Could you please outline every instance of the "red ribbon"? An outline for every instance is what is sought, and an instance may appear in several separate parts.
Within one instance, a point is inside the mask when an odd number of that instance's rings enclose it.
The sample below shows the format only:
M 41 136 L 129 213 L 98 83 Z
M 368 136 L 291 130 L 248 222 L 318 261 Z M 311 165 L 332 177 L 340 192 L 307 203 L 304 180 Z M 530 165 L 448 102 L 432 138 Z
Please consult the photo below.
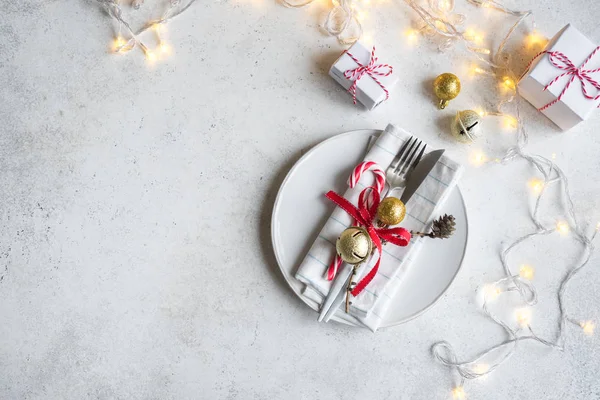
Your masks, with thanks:
M 411 238 L 410 232 L 403 228 L 398 227 L 394 228 L 377 228 L 372 224 L 376 217 L 377 208 L 380 202 L 380 197 L 378 192 L 372 187 L 364 189 L 360 194 L 359 199 L 359 207 L 355 206 L 347 200 L 333 191 L 329 191 L 325 196 L 332 201 L 355 219 L 355 224 L 359 225 L 365 228 L 376 247 L 379 254 L 377 262 L 369 272 L 355 287 L 351 292 L 352 296 L 357 296 L 370 283 L 377 273 L 380 264 L 382 251 L 382 246 L 381 239 L 398 246 L 407 246 Z M 372 190 L 373 204 L 369 207 L 362 201 L 368 192 Z

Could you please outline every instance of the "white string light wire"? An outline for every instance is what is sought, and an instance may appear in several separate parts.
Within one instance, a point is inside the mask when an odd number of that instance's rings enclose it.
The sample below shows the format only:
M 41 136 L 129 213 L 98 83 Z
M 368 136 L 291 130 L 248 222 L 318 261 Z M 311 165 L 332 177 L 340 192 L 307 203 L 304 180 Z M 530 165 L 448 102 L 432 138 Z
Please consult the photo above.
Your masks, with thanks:
M 488 70 L 476 67 L 475 72 L 500 78 L 511 94 L 499 102 L 495 111 L 480 113 L 486 115 L 506 117 L 517 129 L 517 142 L 500 161 L 504 164 L 519 158 L 529 161 L 543 177 L 532 214 L 532 220 L 536 227 L 534 231 L 516 240 L 501 253 L 501 260 L 506 276 L 493 283 L 484 294 L 483 313 L 503 328 L 509 336 L 506 340 L 483 351 L 470 360 L 459 362 L 451 345 L 444 341 L 432 345 L 432 353 L 439 362 L 456 370 L 460 376 L 460 384 L 452 390 L 455 398 L 464 398 L 464 380 L 476 379 L 492 372 L 513 355 L 520 342 L 530 340 L 552 348 L 563 350 L 566 322 L 578 325 L 587 333 L 593 333 L 594 324 L 590 321 L 581 321 L 570 316 L 565 309 L 564 298 L 570 280 L 587 265 L 594 249 L 592 242 L 596 235 L 598 228 L 591 237 L 587 236 L 576 217 L 567 179 L 563 172 L 553 161 L 539 155 L 531 155 L 525 152 L 528 136 L 521 119 L 516 92 L 517 75 L 510 68 L 510 54 L 503 52 L 508 40 L 523 21 L 532 15 L 531 11 L 515 11 L 507 8 L 495 0 L 466 0 L 475 6 L 490 8 L 517 18 L 493 55 L 489 49 L 481 47 L 479 35 L 458 29 L 465 19 L 462 14 L 453 14 L 454 0 L 429 0 L 429 7 L 425 8 L 415 0 L 402 0 L 418 14 L 424 24 L 419 31 L 430 36 L 439 35 L 442 39 L 439 49 L 443 51 L 448 49 L 456 42 L 463 42 L 467 50 L 488 66 Z M 489 303 L 503 293 L 517 292 L 525 306 L 531 307 L 537 304 L 537 293 L 533 284 L 519 274 L 513 273 L 507 260 L 510 253 L 538 236 L 549 235 L 557 231 L 563 234 L 569 233 L 583 245 L 582 260 L 563 277 L 558 293 L 559 312 L 560 318 L 555 340 L 543 339 L 534 333 L 529 322 L 531 309 L 518 310 L 517 319 L 520 327 L 514 328 L 490 310 Z M 186 11 L 196 0 L 191 0 L 183 7 L 178 0 L 169 0 L 169 6 L 160 18 L 149 22 L 135 33 L 124 18 L 118 0 L 97 0 L 119 24 L 119 35 L 123 26 L 130 37 L 127 41 L 121 41 L 116 48 L 116 52 L 126 52 L 138 45 L 148 57 L 152 59 L 153 53 L 138 37 L 152 27 L 158 27 Z M 351 0 L 333 0 L 333 6 L 325 20 L 324 29 L 344 44 L 351 44 L 360 38 L 362 31 L 356 8 Z M 548 186 L 555 184 L 561 185 L 561 199 L 568 221 L 559 222 L 556 227 L 546 227 L 539 218 L 540 204 Z M 289 8 L 299 8 L 310 4 L 314 0 L 307 0 L 296 3 L 286 0 L 280 1 Z M 514 103 L 516 117 L 503 113 L 504 106 Z M 136 0 L 133 5 L 136 9 L 143 4 L 143 0 Z M 497 358 L 490 360 L 492 353 L 503 351 Z M 481 55 L 491 55 L 488 60 Z
M 534 231 L 516 240 L 501 253 L 501 261 L 504 268 L 505 277 L 493 283 L 484 293 L 483 312 L 506 331 L 508 339 L 481 352 L 473 358 L 466 361 L 459 362 L 452 346 L 446 340 L 432 345 L 432 352 L 436 360 L 449 367 L 456 369 L 460 376 L 460 384 L 453 389 L 454 398 L 464 398 L 465 394 L 463 387 L 465 380 L 475 379 L 489 374 L 512 356 L 520 342 L 530 340 L 558 350 L 563 350 L 566 323 L 570 322 L 583 328 L 585 333 L 592 334 L 594 326 L 591 321 L 581 321 L 570 316 L 565 308 L 564 299 L 569 281 L 588 264 L 594 249 L 592 242 L 597 232 L 597 228 L 591 237 L 587 236 L 577 220 L 569 188 L 568 180 L 561 169 L 551 160 L 539 155 L 531 155 L 525 152 L 528 136 L 520 116 L 519 107 L 516 95 L 516 85 L 517 75 L 510 69 L 510 55 L 504 52 L 505 46 L 516 29 L 526 18 L 531 16 L 531 11 L 513 11 L 494 1 L 466 0 L 477 6 L 490 8 L 518 18 L 488 61 L 479 55 L 485 51 L 470 45 L 471 39 L 438 12 L 427 10 L 412 0 L 404 0 L 421 17 L 428 28 L 450 41 L 461 40 L 467 42 L 466 48 L 491 68 L 492 72 L 487 74 L 499 77 L 510 91 L 510 95 L 499 103 L 496 111 L 482 114 L 510 117 L 518 129 L 516 145 L 510 149 L 500 161 L 506 163 L 521 158 L 531 163 L 543 177 L 532 214 L 532 220 L 536 227 Z M 556 337 L 552 340 L 542 338 L 535 334 L 529 322 L 530 309 L 517 310 L 517 321 L 522 327 L 513 328 L 490 310 L 489 303 L 502 293 L 517 292 L 525 306 L 531 307 L 537 303 L 537 293 L 532 283 L 512 271 L 507 260 L 511 252 L 537 237 L 558 232 L 562 234 L 570 234 L 583 245 L 582 260 L 571 269 L 562 279 L 557 296 L 559 305 L 559 323 Z M 546 227 L 539 218 L 540 202 L 550 184 L 561 184 L 560 197 L 569 222 L 560 222 L 554 227 Z M 516 118 L 504 113 L 503 107 L 511 103 L 515 105 Z M 448 0 L 437 0 L 438 8 L 446 6 L 447 10 L 451 11 L 452 4 L 448 7 Z M 502 354 L 494 359 L 491 355 L 502 350 Z
M 347 45 L 352 44 L 358 40 L 362 34 L 362 26 L 359 20 L 358 12 L 352 0 L 332 0 L 333 7 L 327 15 L 324 23 L 323 28 L 328 34 L 336 37 L 341 44 Z M 289 8 L 301 8 L 310 4 L 315 0 L 307 0 L 296 2 L 288 0 L 280 0 L 281 4 Z
M 482 46 L 483 36 L 473 31 L 459 29 L 465 18 L 460 14 L 453 14 L 454 0 L 429 0 L 425 8 L 419 0 L 401 0 L 418 14 L 423 24 L 418 31 L 409 31 L 409 37 L 414 38 L 417 33 L 440 38 L 442 43 L 437 47 L 443 52 L 457 43 L 462 43 L 486 68 L 474 66 L 473 73 L 496 77 L 508 92 L 493 111 L 479 111 L 481 116 L 503 117 L 509 126 L 517 129 L 516 145 L 507 151 L 503 158 L 495 161 L 505 163 L 518 159 L 524 159 L 533 165 L 543 178 L 534 182 L 533 187 L 538 193 L 531 217 L 535 227 L 534 231 L 517 239 L 499 254 L 506 276 L 487 286 L 484 294 L 483 313 L 503 328 L 508 335 L 507 339 L 481 352 L 471 359 L 459 362 L 452 346 L 445 340 L 432 345 L 432 353 L 439 362 L 456 370 L 460 376 L 460 382 L 452 391 L 454 398 L 465 399 L 464 382 L 473 379 L 487 375 L 496 369 L 513 355 L 521 341 L 533 341 L 554 349 L 563 350 L 566 323 L 570 322 L 581 327 L 586 334 L 593 333 L 594 325 L 592 321 L 581 321 L 570 316 L 565 308 L 564 299 L 570 280 L 587 265 L 594 250 L 592 242 L 600 228 L 600 223 L 592 236 L 588 237 L 577 220 L 569 189 L 569 182 L 561 169 L 551 160 L 540 155 L 533 155 L 525 152 L 528 136 L 521 118 L 516 88 L 516 83 L 519 77 L 511 68 L 510 54 L 505 52 L 505 47 L 518 26 L 528 18 L 533 20 L 532 11 L 515 11 L 494 0 L 465 0 L 474 6 L 488 8 L 501 12 L 516 19 L 494 53 L 489 49 Z M 560 318 L 556 336 L 553 340 L 545 339 L 534 333 L 530 323 L 531 307 L 537 304 L 537 292 L 530 280 L 533 270 L 529 267 L 518 273 L 512 272 L 507 258 L 514 250 L 538 237 L 547 236 L 556 232 L 564 235 L 569 234 L 583 245 L 580 261 L 563 277 L 557 294 Z M 353 20 L 360 26 L 356 17 L 356 9 L 350 0 L 332 0 L 334 8 L 329 13 L 325 27 L 328 32 L 336 37 L 343 43 L 352 43 L 360 38 L 360 34 L 341 40 L 340 36 Z M 550 185 L 560 185 L 559 197 L 568 221 L 562 221 L 551 227 L 545 226 L 539 217 L 541 200 Z M 516 291 L 525 307 L 516 311 L 518 327 L 514 328 L 491 310 L 490 303 L 500 295 Z M 300 3 L 292 3 L 288 0 L 280 0 L 288 7 L 304 7 L 314 0 L 307 0 Z M 516 117 L 505 113 L 503 109 L 513 104 Z M 329 29 L 328 24 L 334 20 L 333 15 L 337 16 L 337 29 Z M 480 163 L 486 162 L 486 157 L 480 153 L 475 160 Z M 532 20 L 534 32 L 531 36 L 535 35 L 535 24 Z
M 129 51 L 137 45 L 141 48 L 148 59 L 153 62 L 157 55 L 145 45 L 138 37 L 148 30 L 154 28 L 159 38 L 159 44 L 162 51 L 166 52 L 168 48 L 165 42 L 161 40 L 157 29 L 174 18 L 186 11 L 196 0 L 189 0 L 183 7 L 180 0 L 169 0 L 169 5 L 161 17 L 155 20 L 151 20 L 135 33 L 130 25 L 123 17 L 123 12 L 118 0 L 96 0 L 103 6 L 107 13 L 119 23 L 119 34 L 115 43 L 115 52 L 122 53 Z M 126 41 L 121 37 L 121 29 L 124 26 L 130 38 Z M 144 0 L 135 0 L 132 5 L 135 9 L 139 9 Z

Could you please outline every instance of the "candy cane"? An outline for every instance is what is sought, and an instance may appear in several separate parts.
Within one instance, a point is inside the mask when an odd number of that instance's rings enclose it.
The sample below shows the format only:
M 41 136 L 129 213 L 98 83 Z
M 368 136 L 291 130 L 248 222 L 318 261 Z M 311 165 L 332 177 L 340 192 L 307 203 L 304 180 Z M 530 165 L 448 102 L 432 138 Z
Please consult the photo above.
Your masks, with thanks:
M 357 165 L 350 176 L 348 182 L 350 188 L 354 188 L 360 179 L 363 173 L 370 170 L 375 176 L 375 188 L 380 196 L 385 187 L 385 180 L 386 182 L 385 172 L 378 164 L 372 161 L 366 161 Z M 334 279 L 343 261 L 340 256 L 336 254 L 331 263 L 327 271 L 327 280 L 331 281 Z M 367 202 L 367 208 L 369 201 L 372 205 L 372 196 L 368 196 L 367 198 L 362 200 Z
M 375 175 L 376 181 L 376 188 L 380 196 L 384 188 L 386 179 L 385 175 L 385 171 L 376 163 L 372 161 L 366 161 L 357 165 L 350 176 L 348 182 L 350 188 L 354 188 L 360 179 L 363 173 L 369 170 Z

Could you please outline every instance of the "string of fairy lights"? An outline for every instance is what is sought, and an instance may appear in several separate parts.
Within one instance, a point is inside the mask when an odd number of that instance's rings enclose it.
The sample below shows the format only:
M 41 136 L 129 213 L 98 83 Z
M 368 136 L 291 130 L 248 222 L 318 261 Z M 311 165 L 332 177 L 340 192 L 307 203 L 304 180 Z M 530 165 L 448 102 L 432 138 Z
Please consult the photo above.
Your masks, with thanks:
M 491 158 L 479 151 L 473 154 L 472 161 L 476 166 L 494 162 L 505 164 L 517 159 L 525 159 L 539 172 L 539 176 L 531 178 L 528 184 L 536 196 L 535 206 L 531 216 L 535 229 L 531 232 L 517 239 L 501 252 L 500 257 L 505 277 L 483 287 L 483 313 L 506 331 L 507 339 L 479 353 L 474 357 L 460 362 L 451 345 L 445 340 L 432 345 L 432 352 L 436 360 L 456 371 L 460 377 L 458 383 L 452 390 L 453 399 L 466 399 L 465 381 L 483 377 L 494 371 L 514 354 L 520 342 L 533 341 L 551 348 L 563 350 L 567 323 L 581 327 L 583 334 L 592 335 L 596 326 L 593 321 L 575 317 L 566 310 L 564 302 L 569 283 L 588 263 L 594 250 L 593 241 L 600 227 L 600 222 L 589 237 L 585 231 L 588 227 L 578 222 L 569 190 L 569 182 L 562 170 L 555 163 L 555 153 L 549 158 L 527 153 L 528 134 L 520 114 L 520 99 L 517 95 L 517 83 L 519 76 L 512 70 L 510 54 L 504 50 L 509 40 L 524 21 L 531 18 L 533 29 L 526 39 L 528 46 L 545 45 L 546 39 L 536 31 L 532 11 L 515 11 L 494 0 L 465 0 L 474 6 L 488 8 L 516 18 L 495 51 L 485 46 L 485 33 L 472 28 L 462 29 L 461 25 L 466 21 L 464 15 L 454 13 L 454 0 L 428 0 L 426 7 L 416 0 L 401 0 L 420 16 L 421 27 L 405 31 L 409 41 L 415 41 L 420 35 L 436 40 L 440 51 L 446 51 L 461 43 L 476 61 L 470 68 L 470 73 L 475 76 L 485 76 L 498 82 L 502 99 L 493 110 L 476 109 L 480 117 L 498 117 L 503 119 L 505 127 L 517 130 L 516 143 L 502 158 Z M 509 255 L 536 238 L 549 236 L 553 234 L 569 236 L 582 244 L 580 261 L 570 269 L 562 279 L 557 295 L 560 318 L 555 340 L 545 339 L 534 332 L 531 322 L 534 307 L 537 303 L 537 292 L 532 282 L 535 275 L 535 268 L 529 264 L 520 265 L 516 271 L 508 261 Z M 333 31 L 326 29 L 342 43 L 347 43 L 349 38 L 357 41 L 362 32 L 361 22 L 367 14 L 352 0 L 332 0 L 332 8 L 327 18 L 329 24 L 333 13 L 336 17 L 337 25 Z M 540 205 L 550 186 L 558 186 L 560 202 L 566 216 L 551 226 L 545 225 L 540 216 Z M 514 309 L 514 321 L 506 321 L 493 311 L 493 304 L 508 293 L 517 293 L 522 305 Z M 304 7 L 314 0 L 307 0 L 298 4 L 282 0 L 287 7 Z M 354 28 L 352 35 L 344 30 Z M 510 106 L 512 113 L 506 111 Z
M 587 227 L 577 220 L 569 189 L 568 179 L 555 162 L 555 153 L 550 158 L 527 153 L 528 134 L 521 118 L 516 83 L 519 77 L 511 68 L 511 58 L 505 47 L 519 25 L 533 18 L 532 11 L 515 11 L 494 0 L 465 0 L 476 7 L 488 8 L 516 19 L 495 51 L 485 46 L 485 33 L 472 28 L 462 29 L 466 16 L 454 12 L 454 0 L 427 0 L 425 7 L 419 0 L 400 0 L 407 5 L 420 17 L 420 26 L 406 31 L 407 40 L 412 41 L 423 35 L 437 42 L 439 51 L 448 51 L 456 45 L 462 45 L 476 59 L 470 68 L 471 75 L 485 77 L 498 82 L 502 99 L 493 110 L 475 109 L 481 117 L 498 117 L 503 119 L 505 127 L 517 130 L 516 143 L 502 158 L 490 158 L 482 152 L 473 153 L 472 162 L 476 165 L 491 163 L 507 163 L 517 159 L 524 159 L 534 166 L 539 175 L 530 179 L 528 184 L 537 197 L 531 217 L 535 227 L 533 231 L 515 240 L 500 255 L 505 277 L 484 286 L 482 308 L 485 315 L 505 330 L 507 339 L 479 353 L 474 357 L 465 361 L 459 361 L 451 345 L 446 340 L 432 345 L 432 352 L 436 360 L 456 371 L 460 377 L 458 384 L 451 390 L 454 399 L 464 399 L 466 395 L 464 387 L 466 381 L 483 377 L 495 370 L 513 355 L 521 341 L 533 341 L 554 349 L 563 350 L 567 323 L 581 327 L 584 334 L 592 335 L 596 326 L 593 321 L 575 317 L 566 311 L 564 301 L 570 280 L 588 264 L 594 249 L 592 242 L 600 228 L 600 223 L 590 237 L 585 232 Z M 533 309 L 537 302 L 537 292 L 532 282 L 535 275 L 534 266 L 521 264 L 516 271 L 508 261 L 509 255 L 536 238 L 549 236 L 553 234 L 568 236 L 582 244 L 580 261 L 564 276 L 557 294 L 560 315 L 558 331 L 554 340 L 545 339 L 534 332 L 531 323 Z M 135 32 L 123 15 L 123 10 L 119 0 L 97 0 L 118 25 L 113 48 L 116 53 L 125 53 L 138 46 L 150 63 L 170 53 L 170 47 L 161 32 L 165 24 L 188 9 L 196 0 L 190 0 L 183 5 L 180 0 L 169 0 L 165 10 L 159 18 L 150 21 Z M 363 35 L 362 23 L 368 13 L 353 0 L 332 0 L 332 6 L 325 19 L 323 28 L 343 44 L 352 44 Z M 560 202 L 565 212 L 564 218 L 551 226 L 545 225 L 539 214 L 541 201 L 551 186 L 558 186 Z M 509 293 L 517 294 L 523 304 L 514 310 L 514 321 L 506 321 L 493 311 L 493 304 Z M 535 24 L 532 20 L 533 30 L 526 39 L 528 45 L 543 45 L 546 39 L 535 30 Z M 140 37 L 148 30 L 155 32 L 157 46 L 151 49 Z M 310 4 L 315 0 L 280 0 L 286 7 L 299 8 Z M 136 10 L 143 5 L 144 0 L 135 0 L 129 4 Z M 367 5 L 371 0 L 361 0 Z
M 569 190 L 568 179 L 554 161 L 540 155 L 532 155 L 525 152 L 528 135 L 520 115 L 516 84 L 518 77 L 511 68 L 510 54 L 504 51 L 507 43 L 519 25 L 532 15 L 531 11 L 513 11 L 495 1 L 467 0 L 471 4 L 480 7 L 487 7 L 517 18 L 495 52 L 483 47 L 473 47 L 472 43 L 481 44 L 483 34 L 466 31 L 462 32 L 444 16 L 453 9 L 453 3 L 449 0 L 430 1 L 430 10 L 417 9 L 427 28 L 451 41 L 465 41 L 467 48 L 484 66 L 476 64 L 472 66 L 472 73 L 494 76 L 500 83 L 504 97 L 493 111 L 477 110 L 481 116 L 496 116 L 504 118 L 506 127 L 517 129 L 517 143 L 498 162 L 507 163 L 516 159 L 525 159 L 533 165 L 544 179 L 532 178 L 528 183 L 537 196 L 532 216 L 535 230 L 516 240 L 501 253 L 501 260 L 505 273 L 504 277 L 484 287 L 483 313 L 507 332 L 508 339 L 481 352 L 471 359 L 459 362 L 451 345 L 445 341 L 434 344 L 432 351 L 435 358 L 443 364 L 456 370 L 460 376 L 460 382 L 451 390 L 455 399 L 465 399 L 464 381 L 484 377 L 496 369 L 513 355 L 520 341 L 534 341 L 554 349 L 563 349 L 566 324 L 571 323 L 581 327 L 585 334 L 592 335 L 595 327 L 593 321 L 572 317 L 565 308 L 564 299 L 570 280 L 587 265 L 594 249 L 592 242 L 596 235 L 599 225 L 590 237 L 586 236 L 585 229 L 577 220 Z M 557 233 L 561 235 L 570 235 L 583 245 L 581 261 L 577 264 L 563 277 L 557 295 L 560 315 L 558 332 L 554 340 L 545 339 L 536 334 L 531 325 L 532 311 L 537 302 L 537 293 L 531 281 L 534 276 L 534 268 L 530 265 L 521 265 L 518 271 L 513 271 L 507 259 L 512 252 L 538 237 Z M 560 198 L 566 214 L 566 220 L 557 221 L 555 226 L 545 226 L 539 215 L 541 201 L 551 184 L 560 186 Z M 514 313 L 516 328 L 493 312 L 490 304 L 503 295 L 513 292 L 520 296 L 522 306 L 517 308 Z M 544 39 L 534 29 L 527 39 L 529 44 L 541 43 Z M 475 163 L 490 162 L 483 153 L 475 154 Z M 514 106 L 514 116 L 503 110 L 510 105 Z M 413 9 L 417 6 L 414 1 L 406 0 Z M 480 54 L 490 55 L 489 59 L 482 58 Z
M 181 0 L 169 0 L 166 9 L 160 17 L 149 21 L 141 28 L 134 32 L 129 23 L 123 16 L 123 7 L 120 3 L 120 0 L 97 0 L 103 7 L 109 16 L 116 20 L 118 24 L 117 32 L 114 39 L 112 48 L 115 53 L 125 53 L 131 50 L 137 46 L 142 50 L 148 61 L 152 63 L 163 57 L 167 56 L 171 51 L 171 47 L 165 39 L 163 34 L 164 27 L 167 23 L 187 10 L 197 0 L 190 0 L 186 3 L 182 3 Z M 156 38 L 157 46 L 153 49 L 144 43 L 141 38 L 142 34 L 150 30 L 154 31 Z M 135 0 L 131 3 L 131 7 L 137 10 L 142 6 L 144 0 Z

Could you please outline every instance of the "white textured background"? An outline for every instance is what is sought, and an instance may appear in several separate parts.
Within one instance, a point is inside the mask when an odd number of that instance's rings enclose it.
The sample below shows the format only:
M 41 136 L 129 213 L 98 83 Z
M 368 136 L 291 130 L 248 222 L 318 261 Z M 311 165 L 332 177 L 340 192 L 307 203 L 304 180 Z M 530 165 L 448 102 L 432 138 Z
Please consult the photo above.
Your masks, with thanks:
M 498 95 L 493 80 L 466 76 L 469 60 L 460 48 L 441 55 L 424 38 L 409 46 L 403 33 L 414 20 L 415 14 L 400 1 L 371 5 L 365 28 L 402 77 L 389 102 L 370 113 L 353 106 L 347 94 L 325 74 L 342 47 L 317 29 L 327 5 L 322 0 L 303 10 L 288 10 L 270 0 L 201 1 L 168 26 L 167 35 L 174 51 L 171 57 L 150 67 L 138 50 L 123 56 L 108 53 L 114 25 L 94 1 L 0 1 L 0 399 L 447 399 L 456 376 L 432 360 L 430 345 L 445 338 L 465 357 L 505 338 L 501 329 L 483 318 L 475 297 L 476 286 L 502 276 L 498 253 L 504 244 L 533 228 L 527 216 L 533 199 L 526 185 L 534 171 L 522 161 L 509 166 L 470 167 L 461 184 L 470 217 L 470 239 L 463 270 L 442 301 L 419 319 L 375 334 L 335 324 L 316 324 L 316 314 L 292 295 L 276 266 L 269 238 L 270 213 L 277 189 L 292 164 L 314 144 L 337 133 L 359 128 L 383 128 L 389 121 L 402 125 L 467 164 L 471 152 L 481 148 L 493 159 L 514 143 L 514 135 L 495 120 L 485 121 L 486 137 L 470 147 L 449 141 L 446 123 L 454 110 L 492 105 Z M 564 353 L 525 342 L 512 359 L 486 380 L 465 387 L 470 399 L 600 399 L 598 334 L 588 338 L 576 326 L 569 326 Z M 562 133 L 529 105 L 523 109 L 531 139 L 530 149 L 548 157 L 552 152 L 569 177 L 579 216 L 594 225 L 600 218 L 597 199 L 600 194 L 600 112 L 568 133 Z M 523 250 L 512 261 L 533 263 L 541 299 L 533 314 L 533 326 L 541 336 L 554 338 L 557 319 L 555 292 L 559 279 L 573 263 L 579 247 L 571 239 L 554 237 Z M 516 9 L 533 8 L 539 30 L 549 36 L 571 21 L 592 39 L 600 42 L 599 10 L 594 1 L 508 1 Z M 600 321 L 599 254 L 581 276 L 574 280 L 566 303 L 574 317 Z M 429 88 L 431 78 L 448 70 L 463 76 L 463 92 L 446 113 L 435 109 Z M 507 30 L 512 19 L 456 1 L 472 27 L 487 28 L 490 40 Z M 137 13 L 127 8 L 125 15 L 136 27 L 160 10 L 146 6 Z M 535 51 L 513 43 L 515 66 L 522 67 Z

